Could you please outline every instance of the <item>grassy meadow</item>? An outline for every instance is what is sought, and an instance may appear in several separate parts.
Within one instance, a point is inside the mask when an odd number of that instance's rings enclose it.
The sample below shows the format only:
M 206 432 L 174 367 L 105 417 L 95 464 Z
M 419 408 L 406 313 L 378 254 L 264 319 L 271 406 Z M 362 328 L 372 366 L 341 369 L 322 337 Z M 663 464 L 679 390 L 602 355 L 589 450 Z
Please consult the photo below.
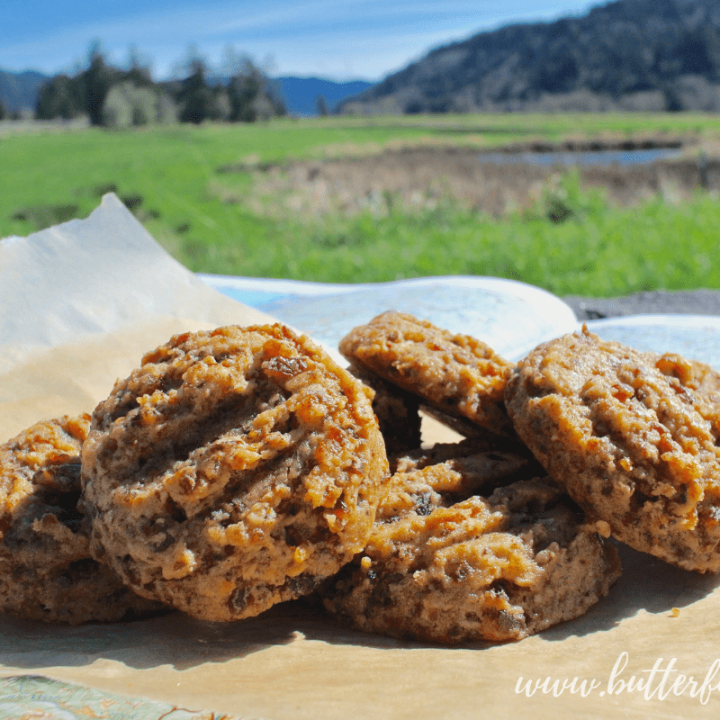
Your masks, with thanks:
M 441 195 L 432 206 L 409 208 L 386 197 L 380 212 L 370 207 L 359 213 L 330 212 L 308 217 L 278 203 L 272 212 L 264 212 L 253 192 L 257 174 L 268 165 L 306 159 L 366 155 L 390 148 L 436 145 L 488 148 L 521 141 L 659 136 L 692 136 L 711 144 L 720 138 L 720 118 L 687 114 L 649 115 L 515 115 L 354 118 L 283 119 L 264 124 L 154 127 L 115 132 L 92 128 L 69 131 L 0 132 L 0 236 L 25 235 L 59 221 L 88 215 L 105 191 L 116 191 L 155 238 L 192 271 L 335 282 L 369 282 L 430 275 L 463 274 L 493 275 L 526 281 L 556 293 L 607 296 L 652 289 L 720 288 L 720 266 L 715 260 L 720 219 L 720 200 L 705 190 L 682 202 L 658 196 L 632 208 L 612 207 L 599 192 L 582 190 L 572 173 L 564 174 L 542 192 L 534 206 L 492 217 Z M 558 203 L 564 209 L 564 222 L 550 219 Z

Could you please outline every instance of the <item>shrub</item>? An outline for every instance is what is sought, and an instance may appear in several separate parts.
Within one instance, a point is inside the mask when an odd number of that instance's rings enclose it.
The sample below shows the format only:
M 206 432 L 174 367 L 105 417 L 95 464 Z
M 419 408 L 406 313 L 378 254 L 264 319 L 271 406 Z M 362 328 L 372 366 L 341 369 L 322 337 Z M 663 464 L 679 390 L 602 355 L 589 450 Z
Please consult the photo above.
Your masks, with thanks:
M 155 91 L 147 87 L 139 87 L 128 80 L 114 86 L 108 93 L 103 104 L 102 117 L 102 124 L 106 127 L 117 129 L 156 123 L 159 119 L 160 99 Z
M 102 122 L 103 126 L 113 129 L 120 129 L 132 126 L 133 114 L 132 105 L 125 88 L 125 84 L 120 84 L 111 89 L 107 95 L 104 102 L 102 112 Z

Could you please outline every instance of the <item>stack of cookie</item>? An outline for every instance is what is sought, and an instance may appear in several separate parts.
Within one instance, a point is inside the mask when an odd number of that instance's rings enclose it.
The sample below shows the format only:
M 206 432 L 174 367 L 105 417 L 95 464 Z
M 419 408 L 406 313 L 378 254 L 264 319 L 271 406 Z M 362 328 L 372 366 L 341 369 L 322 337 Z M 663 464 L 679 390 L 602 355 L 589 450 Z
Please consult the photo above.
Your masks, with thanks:
M 279 324 L 181 334 L 143 357 L 140 367 L 118 383 L 91 415 L 39 423 L 0 447 L 0 610 L 24 618 L 68 623 L 117 620 L 174 608 L 206 621 L 230 621 L 257 615 L 276 603 L 315 593 L 334 617 L 362 630 L 441 643 L 516 640 L 584 613 L 610 590 L 622 571 L 612 537 L 691 571 L 720 571 L 720 375 L 708 367 L 673 355 L 656 356 L 602 341 L 586 331 L 541 345 L 516 366 L 474 338 L 449 333 L 406 314 L 386 313 L 349 333 L 339 348 L 351 365 L 343 370 L 315 343 Z M 465 435 L 460 443 L 421 446 L 420 410 Z
M 340 350 L 372 386 L 377 377 L 384 397 L 388 383 L 413 396 L 421 409 L 465 435 L 465 441 L 424 450 L 388 445 L 393 472 L 371 536 L 363 552 L 325 590 L 324 605 L 333 615 L 363 630 L 444 643 L 478 640 L 505 641 L 518 639 L 580 615 L 607 593 L 621 571 L 615 547 L 605 541 L 573 502 L 547 474 L 515 432 L 504 405 L 506 386 L 516 368 L 481 342 L 466 335 L 455 335 L 404 313 L 388 312 L 353 330 L 341 341 Z M 385 418 L 380 425 L 392 425 L 392 418 Z
M 205 620 L 228 621 L 256 615 L 275 603 L 305 595 L 351 560 L 366 544 L 388 473 L 385 446 L 370 404 L 369 391 L 306 337 L 299 337 L 281 325 L 244 328 L 232 327 L 177 336 L 144 357 L 139 368 L 120 382 L 89 417 L 39 424 L 3 446 L 0 455 L 0 609 L 20 617 L 63 622 L 116 619 L 168 606 Z M 81 595 L 85 611 L 75 605 Z
M 607 592 L 620 573 L 620 563 L 610 537 L 683 568 L 703 572 L 720 572 L 720 372 L 673 354 L 641 353 L 616 343 L 604 342 L 586 330 L 541 345 L 516 365 L 504 361 L 475 339 L 450 333 L 408 315 L 387 312 L 347 335 L 339 346 L 345 356 L 363 371 L 412 394 L 422 409 L 469 437 L 448 449 L 409 453 L 400 447 L 391 456 L 390 491 L 380 504 L 375 529 L 363 553 L 342 571 L 324 599 L 327 609 L 359 629 L 450 643 L 470 639 L 513 640 L 583 613 Z M 488 450 L 499 463 L 500 453 L 514 453 L 518 462 L 504 471 L 488 471 Z M 478 442 L 485 466 L 480 478 L 471 468 L 477 466 Z

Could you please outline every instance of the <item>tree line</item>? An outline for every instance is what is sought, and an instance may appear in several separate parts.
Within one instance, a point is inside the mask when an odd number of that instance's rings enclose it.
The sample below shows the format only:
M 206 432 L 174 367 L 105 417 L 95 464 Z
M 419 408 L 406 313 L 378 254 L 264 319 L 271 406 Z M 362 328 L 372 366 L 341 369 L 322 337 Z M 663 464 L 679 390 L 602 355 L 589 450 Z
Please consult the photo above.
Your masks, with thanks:
M 252 122 L 286 114 L 285 106 L 271 79 L 249 58 L 227 49 L 225 63 L 228 75 L 222 79 L 211 77 L 207 63 L 192 50 L 182 79 L 154 82 L 149 68 L 142 63 L 136 53 L 131 53 L 129 67 L 122 69 L 109 64 L 100 46 L 96 43 L 89 49 L 87 66 L 74 75 L 60 74 L 53 77 L 40 88 L 35 111 L 36 119 L 70 119 L 86 116 L 91 125 L 117 128 L 158 123 L 178 122 L 200 123 L 206 120 L 234 122 Z

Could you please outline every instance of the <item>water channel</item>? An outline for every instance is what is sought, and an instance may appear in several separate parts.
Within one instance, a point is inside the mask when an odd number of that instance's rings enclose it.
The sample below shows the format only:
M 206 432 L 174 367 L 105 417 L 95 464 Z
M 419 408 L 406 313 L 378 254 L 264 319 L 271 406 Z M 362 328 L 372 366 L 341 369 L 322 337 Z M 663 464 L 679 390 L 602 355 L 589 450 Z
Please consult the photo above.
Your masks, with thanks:
M 518 152 L 490 152 L 477 154 L 476 159 L 480 162 L 498 164 L 527 164 L 545 166 L 572 166 L 615 165 L 627 166 L 652 163 L 658 160 L 673 159 L 680 155 L 681 150 L 677 148 L 652 148 L 650 149 L 583 151 L 558 151 L 540 152 L 536 151 Z

